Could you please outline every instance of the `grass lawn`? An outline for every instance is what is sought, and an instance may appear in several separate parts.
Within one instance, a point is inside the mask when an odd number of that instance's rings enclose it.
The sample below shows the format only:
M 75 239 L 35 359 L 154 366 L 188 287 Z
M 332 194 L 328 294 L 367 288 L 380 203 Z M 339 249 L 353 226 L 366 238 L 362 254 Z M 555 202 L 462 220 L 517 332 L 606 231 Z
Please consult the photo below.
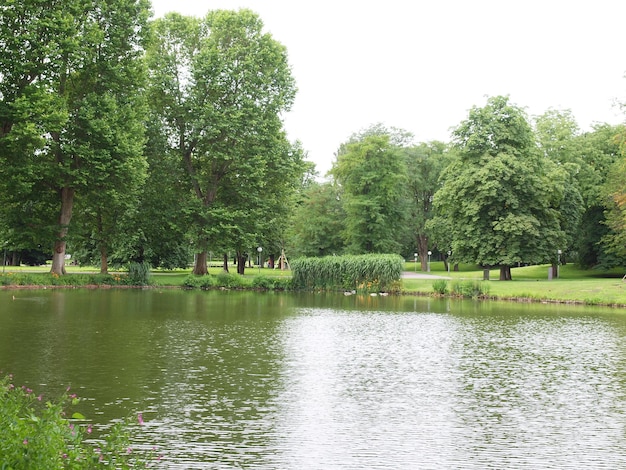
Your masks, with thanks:
M 502 299 L 519 298 L 547 301 L 553 300 L 579 302 L 596 305 L 597 304 L 626 306 L 626 281 L 621 280 L 626 271 L 614 270 L 607 272 L 588 270 L 581 270 L 570 264 L 560 267 L 560 275 L 559 279 L 548 280 L 548 265 L 511 268 L 512 281 L 498 281 L 499 269 L 490 270 L 490 281 L 485 281 L 490 296 Z M 451 277 L 450 283 L 466 280 L 483 280 L 483 271 L 478 266 L 461 266 L 459 272 L 446 272 L 442 262 L 432 262 L 430 274 Z M 433 293 L 433 279 L 403 279 L 403 290 L 408 293 Z M 413 269 L 414 263 L 407 263 Z
M 499 269 L 490 270 L 490 281 L 485 281 L 490 296 L 500 299 L 528 299 L 538 301 L 568 301 L 596 305 L 617 305 L 626 307 L 626 281 L 622 281 L 622 276 L 626 274 L 626 270 L 615 270 L 608 272 L 581 270 L 570 264 L 560 267 L 560 279 L 548 280 L 548 265 L 521 267 L 511 269 L 513 281 L 498 281 Z M 443 262 L 431 262 L 431 270 L 430 274 L 450 278 L 449 283 L 469 281 L 483 281 L 483 272 L 480 267 L 472 265 L 460 265 L 458 271 L 447 272 L 444 268 Z M 191 274 L 191 269 L 170 270 L 153 270 L 152 279 L 157 286 L 182 286 L 184 280 Z M 429 295 L 433 294 L 433 279 L 406 278 L 402 280 L 402 293 Z M 266 268 L 246 267 L 245 278 L 250 278 L 260 275 L 271 277 L 290 277 L 292 272 Z M 40 273 L 49 273 L 49 266 L 29 267 L 18 267 L 6 266 L 6 272 Z M 68 275 L 79 274 L 98 273 L 99 267 L 88 267 L 67 266 Z M 415 272 L 415 263 L 407 262 L 404 268 L 406 272 Z M 223 271 L 218 267 L 209 268 L 210 274 L 216 275 Z M 229 272 L 236 273 L 234 265 Z M 420 273 L 418 262 L 417 272 Z

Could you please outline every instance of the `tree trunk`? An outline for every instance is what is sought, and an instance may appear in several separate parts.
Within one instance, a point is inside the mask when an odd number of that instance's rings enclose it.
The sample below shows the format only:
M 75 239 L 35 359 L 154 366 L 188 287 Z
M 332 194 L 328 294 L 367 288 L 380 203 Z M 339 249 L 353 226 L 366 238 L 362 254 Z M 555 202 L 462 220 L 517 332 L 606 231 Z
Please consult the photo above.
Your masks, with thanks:
M 511 267 L 507 265 L 501 265 L 500 267 L 500 271 L 499 280 L 504 281 L 512 280 L 511 273 Z
M 108 274 L 108 261 L 107 250 L 105 245 L 101 245 L 100 250 L 101 267 L 100 272 L 102 274 Z
M 223 269 L 225 272 L 229 272 L 228 263 L 228 255 L 229 254 L 225 253 L 223 255 Z
M 101 265 L 100 274 L 108 274 L 108 265 L 107 246 L 103 239 L 103 235 L 104 231 L 103 226 L 102 217 L 101 213 L 98 213 L 97 218 L 97 227 L 98 233 L 97 235 L 100 240 L 99 245 L 100 257 L 101 261 Z
M 64 187 L 60 190 L 61 202 L 61 208 L 59 218 L 59 230 L 54 245 L 51 272 L 58 275 L 66 274 L 65 266 L 66 238 L 71 220 L 74 198 L 74 188 Z
M 483 280 L 489 280 L 490 278 L 490 270 L 489 266 L 485 266 L 484 268 L 483 266 Z
M 237 273 L 241 275 L 245 275 L 245 254 L 242 253 L 238 251 L 237 254 Z
M 206 249 L 201 252 L 202 253 L 197 253 L 195 259 L 194 266 L 192 274 L 197 275 L 208 275 L 207 262 L 207 256 L 208 254 Z
M 428 237 L 424 235 L 418 235 L 416 239 L 417 251 L 419 255 L 421 264 L 421 271 L 427 271 L 428 267 L 428 254 L 427 256 L 428 248 Z
M 559 273 L 558 266 L 556 263 L 552 263 L 551 268 L 552 272 L 552 276 L 555 280 L 556 279 L 559 277 Z

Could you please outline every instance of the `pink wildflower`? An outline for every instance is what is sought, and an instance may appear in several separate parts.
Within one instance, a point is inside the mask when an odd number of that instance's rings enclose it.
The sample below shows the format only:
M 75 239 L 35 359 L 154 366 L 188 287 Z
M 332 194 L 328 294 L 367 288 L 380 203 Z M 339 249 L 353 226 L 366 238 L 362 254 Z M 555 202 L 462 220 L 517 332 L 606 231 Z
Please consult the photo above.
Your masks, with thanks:
M 87 427 L 86 433 L 87 432 L 89 434 L 93 433 L 92 432 L 92 426 L 90 423 Z
M 24 439 L 23 441 L 23 445 L 28 445 L 28 439 Z
M 142 413 L 138 413 L 138 417 L 137 415 L 139 425 L 144 425 L 144 422 L 143 418 Z

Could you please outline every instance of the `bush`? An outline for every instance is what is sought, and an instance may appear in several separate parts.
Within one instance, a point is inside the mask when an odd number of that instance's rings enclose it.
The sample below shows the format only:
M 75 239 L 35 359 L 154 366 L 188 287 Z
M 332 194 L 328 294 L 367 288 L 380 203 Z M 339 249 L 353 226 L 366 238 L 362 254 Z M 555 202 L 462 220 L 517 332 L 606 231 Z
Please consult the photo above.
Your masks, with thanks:
M 259 275 L 252 279 L 252 287 L 257 289 L 276 290 L 288 290 L 291 284 L 291 280 L 287 278 L 272 277 L 263 275 Z
M 209 275 L 201 276 L 191 274 L 185 278 L 182 283 L 182 287 L 189 289 L 202 289 L 206 290 L 214 286 L 215 282 L 212 276 Z
M 246 282 L 245 278 L 237 274 L 233 274 L 226 272 L 222 272 L 216 275 L 216 280 L 215 284 L 217 287 L 232 288 L 241 288 L 246 287 L 250 284 Z
M 487 296 L 489 292 L 489 284 L 483 281 L 463 281 L 461 282 L 457 281 L 452 284 L 451 291 L 452 294 L 458 296 L 466 298 L 472 298 L 474 299 Z
M 136 263 L 138 262 L 133 262 L 129 264 L 129 272 L 127 280 L 130 285 L 139 286 L 145 286 L 150 285 L 151 266 L 148 262 Z
M 78 403 L 79 399 L 73 394 L 69 395 L 69 389 L 56 401 L 44 401 L 42 395 L 36 396 L 30 388 L 14 386 L 11 375 L 0 378 L 0 468 L 16 470 L 29 469 L 57 469 L 132 468 L 136 466 L 146 466 L 145 456 L 137 455 L 129 445 L 130 439 L 128 429 L 129 423 L 117 423 L 102 441 L 93 445 L 84 441 L 92 432 L 92 425 L 87 423 L 84 416 L 79 413 L 70 414 L 70 409 Z
M 447 294 L 448 292 L 448 283 L 446 280 L 442 279 L 438 279 L 433 282 L 433 288 L 434 292 L 442 296 Z
M 403 259 L 397 255 L 381 254 L 370 254 L 357 256 L 329 256 L 321 258 L 302 258 L 294 260 L 291 264 L 292 272 L 292 284 L 295 289 L 350 290 L 357 290 L 365 292 L 391 291 L 400 279 L 404 264 Z

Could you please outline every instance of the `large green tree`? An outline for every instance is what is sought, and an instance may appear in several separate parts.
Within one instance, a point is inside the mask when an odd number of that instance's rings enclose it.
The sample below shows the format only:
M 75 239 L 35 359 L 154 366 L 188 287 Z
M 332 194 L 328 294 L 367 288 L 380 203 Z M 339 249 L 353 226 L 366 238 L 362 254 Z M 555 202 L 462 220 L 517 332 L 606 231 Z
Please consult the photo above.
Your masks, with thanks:
M 412 146 L 406 149 L 408 185 L 407 186 L 409 202 L 408 206 L 409 210 L 408 221 L 411 232 L 411 250 L 415 249 L 420 258 L 422 272 L 427 270 L 428 251 L 433 248 L 428 221 L 434 216 L 433 199 L 435 193 L 439 188 L 439 180 L 441 172 L 449 162 L 447 144 L 435 141 Z M 440 248 L 447 252 L 448 247 L 444 245 Z
M 52 273 L 64 274 L 66 240 L 77 194 L 87 195 L 94 191 L 106 199 L 103 189 L 115 184 L 120 196 L 127 186 L 124 179 L 128 161 L 141 158 L 143 141 L 142 122 L 142 43 L 149 14 L 149 3 L 145 0 L 117 0 L 103 1 L 79 0 L 49 1 L 26 0 L 6 3 L 0 16 L 0 43 L 5 53 L 0 61 L 0 118 L 1 122 L 0 149 L 3 161 L 1 179 L 5 184 L 5 194 L 13 208 L 23 206 L 23 201 L 28 201 L 32 209 L 28 223 L 53 243 Z
M 444 171 L 443 187 L 435 194 L 435 205 L 440 217 L 444 217 L 450 232 L 455 260 L 477 263 L 486 267 L 499 266 L 501 280 L 511 280 L 510 267 L 519 263 L 535 263 L 550 261 L 564 242 L 564 234 L 559 223 L 559 208 L 564 194 L 550 178 L 554 176 L 550 162 L 538 152 L 533 131 L 523 110 L 509 102 L 507 97 L 490 97 L 485 106 L 472 108 L 467 119 L 460 124 L 453 133 L 459 157 Z
M 406 194 L 407 172 L 406 159 L 401 147 L 392 143 L 393 133 L 386 133 L 376 130 L 343 145 L 331 170 L 331 174 L 339 185 L 345 213 L 345 228 L 343 233 L 347 253 L 400 253 L 406 239 L 406 205 L 407 201 Z
M 224 250 L 232 246 L 242 255 L 245 247 L 255 246 L 261 236 L 262 224 L 270 218 L 271 210 L 280 210 L 280 194 L 292 185 L 301 153 L 293 151 L 284 134 L 281 115 L 291 107 L 295 94 L 295 86 L 284 47 L 263 30 L 263 23 L 257 15 L 248 10 L 231 11 L 217 10 L 200 19 L 171 14 L 153 23 L 153 41 L 147 55 L 150 66 L 150 94 L 155 113 L 159 116 L 171 147 L 181 159 L 191 190 L 189 209 L 189 232 L 197 252 L 194 273 L 205 274 L 208 248 Z
M 578 142 L 579 128 L 570 110 L 562 111 L 551 109 L 535 119 L 535 132 L 540 149 L 545 157 L 553 163 L 550 178 L 551 184 L 557 185 L 559 191 L 563 194 L 559 209 L 560 225 L 564 232 L 565 238 L 564 245 L 560 248 L 562 252 L 561 260 L 563 261 L 577 255 L 581 231 L 581 218 L 585 210 L 585 206 L 581 191 L 580 177 L 588 170 L 588 165 L 581 157 Z M 581 167 L 585 170 L 581 174 Z
M 303 190 L 302 198 L 294 208 L 289 231 L 290 251 L 298 256 L 305 256 L 309 257 L 335 255 L 343 254 L 344 248 L 343 234 L 345 214 L 337 185 L 331 182 L 313 182 Z

